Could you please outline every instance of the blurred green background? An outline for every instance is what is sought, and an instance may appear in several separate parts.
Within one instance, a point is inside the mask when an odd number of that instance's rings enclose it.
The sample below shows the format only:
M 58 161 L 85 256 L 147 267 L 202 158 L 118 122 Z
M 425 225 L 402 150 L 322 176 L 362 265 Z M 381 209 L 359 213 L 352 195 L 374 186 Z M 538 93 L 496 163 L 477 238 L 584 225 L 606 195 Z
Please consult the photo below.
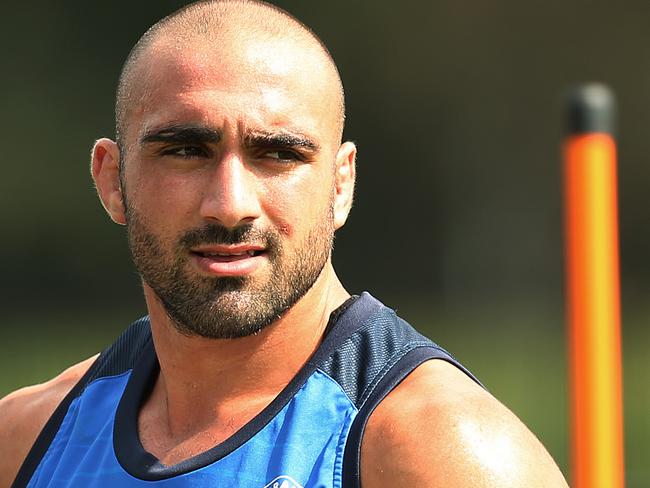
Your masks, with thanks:
M 560 154 L 563 127 L 562 92 L 572 83 L 595 80 L 607 82 L 619 97 L 619 148 L 624 345 L 627 486 L 650 486 L 648 447 L 650 440 L 650 270 L 647 196 L 650 191 L 650 2 L 527 1 L 320 1 L 290 0 L 274 2 L 295 14 L 325 40 L 338 64 L 347 92 L 348 122 L 345 136 L 359 144 L 357 199 L 351 219 L 336 239 L 335 267 L 350 291 L 370 290 L 466 363 L 492 392 L 524 420 L 548 447 L 566 474 L 569 470 L 566 371 L 563 308 Z M 0 79 L 2 163 L 0 185 L 1 259 L 0 396 L 24 384 L 42 381 L 69 365 L 100 350 L 129 322 L 144 312 L 137 277 L 131 266 L 122 228 L 110 224 L 97 201 L 88 172 L 88 154 L 95 138 L 113 135 L 113 96 L 120 67 L 130 48 L 147 27 L 185 2 L 97 2 L 37 0 L 4 5 L 0 33 L 3 48 Z

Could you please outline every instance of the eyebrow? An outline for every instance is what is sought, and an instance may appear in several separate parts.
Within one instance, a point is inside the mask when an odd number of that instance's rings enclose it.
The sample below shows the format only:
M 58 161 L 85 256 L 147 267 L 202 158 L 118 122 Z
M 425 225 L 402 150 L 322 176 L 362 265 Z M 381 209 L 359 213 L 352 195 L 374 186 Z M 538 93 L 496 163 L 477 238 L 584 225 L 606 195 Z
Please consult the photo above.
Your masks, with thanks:
M 140 138 L 140 145 L 151 143 L 174 143 L 178 144 L 201 143 L 219 143 L 223 137 L 222 131 L 198 125 L 173 125 L 148 131 Z M 314 153 L 320 151 L 320 146 L 309 137 L 299 133 L 273 132 L 255 130 L 244 135 L 244 145 L 248 147 L 301 148 Z
M 254 131 L 244 135 L 244 145 L 248 147 L 301 148 L 314 153 L 320 151 L 320 146 L 310 138 L 302 134 L 297 134 L 282 132 L 278 133 L 262 131 Z
M 217 130 L 201 126 L 193 125 L 176 125 L 154 129 L 145 133 L 140 140 L 141 145 L 152 143 L 161 142 L 185 144 L 190 143 L 214 143 L 219 142 L 222 138 L 222 132 Z

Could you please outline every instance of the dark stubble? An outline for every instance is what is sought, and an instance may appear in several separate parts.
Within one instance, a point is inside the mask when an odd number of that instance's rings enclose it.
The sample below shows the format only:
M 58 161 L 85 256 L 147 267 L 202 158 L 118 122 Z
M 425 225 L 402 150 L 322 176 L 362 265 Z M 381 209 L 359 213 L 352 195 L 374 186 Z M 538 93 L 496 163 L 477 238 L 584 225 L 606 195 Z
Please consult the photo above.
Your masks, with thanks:
M 311 229 L 306 238 L 292 254 L 288 254 L 283 247 L 280 234 L 276 230 L 255 228 L 251 223 L 232 229 L 215 224 L 207 224 L 203 227 L 189 230 L 180 236 L 175 243 L 165 243 L 146 225 L 140 215 L 127 204 L 127 227 L 129 243 L 134 263 L 143 280 L 151 287 L 179 332 L 185 335 L 219 339 L 243 337 L 254 334 L 278 319 L 310 289 L 321 273 L 331 253 L 334 232 L 332 206 L 327 215 Z M 267 278 L 245 277 L 205 277 L 192 270 L 190 250 L 194 245 L 241 244 L 262 244 L 266 249 L 271 271 Z

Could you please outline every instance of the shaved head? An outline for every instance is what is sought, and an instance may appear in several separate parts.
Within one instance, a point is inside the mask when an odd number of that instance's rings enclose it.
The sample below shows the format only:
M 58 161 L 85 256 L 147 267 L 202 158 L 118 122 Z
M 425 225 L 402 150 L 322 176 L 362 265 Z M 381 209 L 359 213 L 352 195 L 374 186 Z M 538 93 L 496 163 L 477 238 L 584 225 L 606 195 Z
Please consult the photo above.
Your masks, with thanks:
M 317 87 L 330 102 L 332 109 L 334 136 L 341 140 L 345 116 L 344 96 L 342 84 L 336 65 L 324 44 L 310 29 L 285 11 L 273 5 L 257 0 L 205 0 L 188 5 L 157 22 L 141 37 L 130 53 L 122 69 L 118 85 L 115 110 L 116 124 L 116 138 L 119 145 L 124 148 L 126 135 L 131 116 L 146 100 L 155 80 L 151 80 L 152 64 L 161 61 L 154 54 L 174 53 L 178 58 L 190 53 L 200 52 L 209 57 L 223 56 L 225 62 L 224 50 L 233 52 L 254 40 L 259 45 L 264 44 L 281 47 L 272 53 L 279 58 L 286 54 L 281 50 L 284 45 L 292 47 L 286 52 L 291 52 L 298 48 L 303 51 L 313 70 L 313 76 L 320 78 L 324 83 Z

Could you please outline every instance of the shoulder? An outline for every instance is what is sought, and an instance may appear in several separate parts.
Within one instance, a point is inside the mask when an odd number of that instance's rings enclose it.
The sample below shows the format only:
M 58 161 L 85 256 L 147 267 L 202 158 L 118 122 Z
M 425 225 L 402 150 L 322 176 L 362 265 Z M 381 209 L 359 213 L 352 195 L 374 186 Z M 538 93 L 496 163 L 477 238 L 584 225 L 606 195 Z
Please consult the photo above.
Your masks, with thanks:
M 445 361 L 433 360 L 424 363 L 415 370 L 381 402 L 369 420 L 362 444 L 361 457 L 361 475 L 364 488 L 391 486 L 464 487 L 469 485 L 480 488 L 497 487 L 567 487 L 566 483 L 555 463 L 542 445 L 515 415 L 458 369 Z
M 69 368 L 59 375 L 46 383 L 23 388 L 8 395 L 0 400 L 0 444 L 2 451 L 0 458 L 0 486 L 9 486 L 12 482 L 30 449 L 47 421 L 59 404 L 89 368 L 98 356 L 94 356 Z

